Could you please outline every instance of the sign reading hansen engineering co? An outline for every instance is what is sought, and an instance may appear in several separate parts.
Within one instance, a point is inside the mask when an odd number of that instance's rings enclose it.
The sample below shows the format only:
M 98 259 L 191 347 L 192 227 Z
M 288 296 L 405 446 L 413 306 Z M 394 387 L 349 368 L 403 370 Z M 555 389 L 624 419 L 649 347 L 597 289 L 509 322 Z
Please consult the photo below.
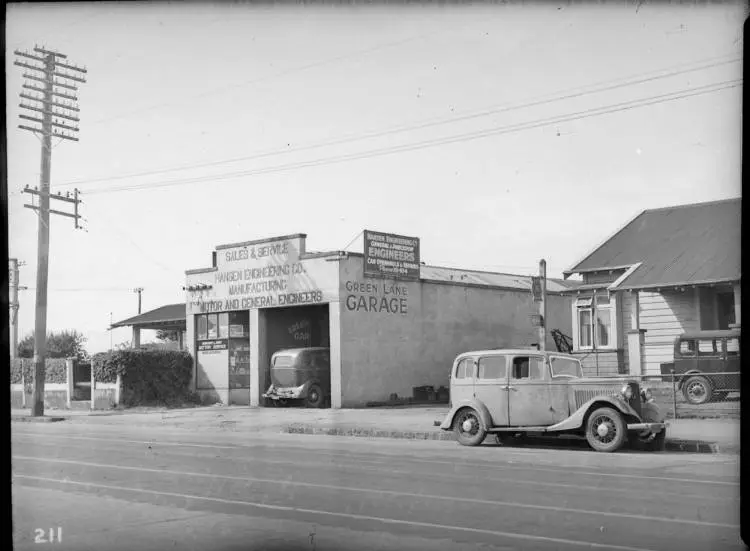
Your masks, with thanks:
M 419 280 L 420 273 L 419 238 L 382 233 L 364 230 L 364 277 L 386 278 L 410 280 Z

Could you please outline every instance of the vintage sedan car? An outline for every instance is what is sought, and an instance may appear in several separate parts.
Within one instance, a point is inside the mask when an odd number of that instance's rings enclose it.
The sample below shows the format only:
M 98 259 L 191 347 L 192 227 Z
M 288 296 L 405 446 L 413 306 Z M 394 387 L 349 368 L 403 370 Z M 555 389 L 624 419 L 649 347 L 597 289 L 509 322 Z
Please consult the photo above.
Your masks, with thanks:
M 455 431 L 459 444 L 469 446 L 481 445 L 488 434 L 494 434 L 500 444 L 515 436 L 533 433 L 583 435 L 593 449 L 602 452 L 614 452 L 629 442 L 647 449 L 663 449 L 666 435 L 665 418 L 653 400 L 649 388 L 640 388 L 637 381 L 624 378 L 584 377 L 580 361 L 575 357 L 561 353 L 522 349 L 472 351 L 461 354 L 454 360 L 450 385 L 451 409 L 440 426 L 445 431 Z
M 307 407 L 316 408 L 321 408 L 330 402 L 331 387 L 330 378 L 330 357 L 329 348 L 321 347 L 310 347 L 281 350 L 273 354 L 271 361 L 271 384 L 263 397 L 275 405 L 282 405 L 294 401 L 303 401 Z
M 671 381 L 674 376 L 677 387 L 683 394 L 687 403 L 699 405 L 716 400 L 724 400 L 730 392 L 740 392 L 740 339 L 741 333 L 738 328 L 728 330 L 700 331 L 684 333 L 674 341 L 673 361 L 660 364 L 663 381 Z

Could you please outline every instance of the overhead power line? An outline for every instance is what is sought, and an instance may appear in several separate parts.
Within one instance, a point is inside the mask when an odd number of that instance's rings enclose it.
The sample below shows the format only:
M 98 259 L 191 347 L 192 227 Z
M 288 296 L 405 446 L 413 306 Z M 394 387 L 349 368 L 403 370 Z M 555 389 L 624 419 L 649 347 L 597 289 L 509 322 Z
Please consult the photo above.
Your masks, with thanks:
M 104 188 L 91 188 L 87 191 L 89 195 L 135 190 L 152 189 L 206 182 L 214 182 L 246 176 L 268 174 L 370 158 L 405 152 L 511 133 L 618 112 L 730 89 L 741 85 L 741 78 L 678 91 L 580 111 L 511 125 L 502 126 L 435 139 L 353 153 L 273 166 L 264 168 L 209 175 L 199 177 L 125 186 Z
M 581 97 L 588 95 L 646 83 L 723 65 L 739 62 L 741 58 L 722 56 L 718 58 L 712 58 L 691 64 L 689 68 L 676 68 L 649 72 L 613 80 L 596 83 L 582 87 L 568 89 L 527 101 L 501 104 L 454 116 L 433 118 L 410 124 L 404 124 L 382 129 L 349 134 L 335 138 L 301 146 L 281 148 L 234 158 L 191 164 L 108 177 L 73 180 L 65 185 L 77 185 L 87 183 L 122 180 L 145 176 L 156 175 L 260 159 L 316 149 L 418 130 L 460 122 Z
M 286 69 L 270 75 L 227 85 L 197 94 L 182 96 L 184 101 L 188 101 L 211 96 L 250 85 L 259 83 L 298 72 L 344 60 L 351 59 L 380 50 L 396 46 L 419 39 L 434 33 L 426 33 L 421 35 L 377 45 L 372 47 L 342 55 Z M 93 121 L 90 125 L 96 125 L 138 114 L 173 105 L 176 102 L 168 102 L 153 105 L 139 109 Z

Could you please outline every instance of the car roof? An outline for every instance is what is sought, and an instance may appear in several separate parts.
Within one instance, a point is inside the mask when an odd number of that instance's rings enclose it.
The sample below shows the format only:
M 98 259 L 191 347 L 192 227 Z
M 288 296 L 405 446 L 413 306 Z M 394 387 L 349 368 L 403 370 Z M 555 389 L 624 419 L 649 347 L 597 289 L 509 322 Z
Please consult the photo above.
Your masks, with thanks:
M 457 357 L 473 356 L 480 355 L 484 356 L 497 355 L 526 355 L 530 354 L 539 355 L 551 355 L 567 357 L 573 359 L 577 359 L 573 356 L 562 352 L 554 351 L 540 351 L 535 348 L 515 348 L 511 349 L 487 349 L 463 352 Z
M 302 352 L 307 351 L 329 351 L 329 347 L 302 347 L 298 348 L 292 348 L 279 350 L 273 354 L 274 356 L 279 354 L 290 355 L 296 355 Z
M 700 338 L 711 338 L 734 337 L 739 337 L 741 333 L 740 329 L 730 329 L 726 330 L 712 330 L 692 331 L 683 333 L 679 338 L 681 339 Z

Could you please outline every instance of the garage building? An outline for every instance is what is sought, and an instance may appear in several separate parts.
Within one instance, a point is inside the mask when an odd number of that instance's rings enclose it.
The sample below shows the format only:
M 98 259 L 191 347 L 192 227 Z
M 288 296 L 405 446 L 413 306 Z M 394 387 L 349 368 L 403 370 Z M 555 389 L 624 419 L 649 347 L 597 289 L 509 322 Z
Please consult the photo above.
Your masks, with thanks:
M 448 387 L 450 366 L 457 354 L 472 349 L 529 346 L 537 342 L 537 331 L 530 318 L 538 311 L 531 294 L 532 277 L 418 265 L 416 278 L 365 277 L 365 255 L 351 252 L 306 252 L 304 233 L 217 246 L 212 254 L 212 267 L 186 271 L 186 345 L 195 358 L 193 386 L 204 398 L 228 404 L 262 405 L 262 396 L 270 384 L 270 360 L 273 353 L 284 348 L 330 346 L 332 408 L 361 407 L 370 402 L 384 401 L 394 394 L 410 397 L 417 386 Z M 571 300 L 564 292 L 576 283 L 547 279 L 547 327 L 571 335 Z M 547 348 L 554 349 L 555 343 L 548 333 Z

